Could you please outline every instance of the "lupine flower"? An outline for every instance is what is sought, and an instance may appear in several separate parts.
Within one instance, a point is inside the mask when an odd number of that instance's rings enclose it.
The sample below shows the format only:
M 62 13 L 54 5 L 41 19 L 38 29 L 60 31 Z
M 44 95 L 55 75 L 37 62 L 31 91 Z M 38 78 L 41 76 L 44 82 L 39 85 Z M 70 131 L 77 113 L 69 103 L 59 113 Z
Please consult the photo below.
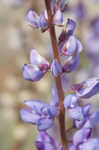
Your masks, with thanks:
M 88 116 L 90 111 L 91 105 L 92 104 L 87 104 L 83 106 L 83 111 L 85 116 Z
M 38 67 L 30 64 L 25 64 L 22 69 L 23 73 L 23 76 L 25 80 L 34 81 L 32 82 L 37 81 L 38 81 L 44 76 L 45 72 L 40 70 Z
M 25 122 L 37 125 L 38 130 L 40 131 L 45 130 L 51 127 L 52 127 L 54 120 L 55 116 L 56 117 L 58 113 L 57 107 L 53 106 L 50 105 L 43 102 L 39 100 L 27 100 L 23 102 L 30 108 L 26 109 L 23 109 L 20 111 L 21 119 Z
M 40 14 L 39 21 L 39 27 L 42 32 L 46 31 L 48 28 L 48 23 L 46 19 L 46 18 L 45 14 L 46 16 L 45 12 L 44 12 Z
M 62 26 L 64 25 L 64 18 L 63 14 L 60 9 L 58 9 L 55 14 L 53 18 L 53 22 L 55 25 Z
M 99 123 L 99 112 L 97 111 L 96 111 L 91 114 L 89 116 L 84 126 L 85 127 L 90 128 L 94 128 L 97 123 Z
M 53 61 L 50 69 L 53 75 L 56 77 L 62 73 L 62 68 L 58 61 L 55 59 Z
M 59 50 L 61 54 L 61 55 L 68 56 L 72 56 L 76 54 L 76 55 L 80 53 L 82 50 L 82 46 L 79 40 L 74 36 L 70 36 L 69 39 L 59 45 Z
M 45 17 L 45 13 L 44 12 L 40 14 L 42 15 L 38 16 L 36 12 L 32 10 L 29 10 L 26 15 L 26 22 L 30 24 L 31 26 L 35 28 L 39 28 L 42 32 L 46 31 L 48 28 L 48 23 Z
M 69 60 L 68 60 L 64 63 L 63 70 L 64 72 L 69 73 L 75 70 L 76 70 L 80 63 L 80 55 L 75 56 L 71 57 L 70 56 Z
M 59 8 L 62 9 L 60 10 L 64 12 L 67 4 L 67 0 L 60 0 L 59 3 Z
M 40 16 L 37 15 L 35 11 L 31 10 L 29 10 L 26 15 L 26 22 L 28 23 L 32 26 L 36 28 L 38 28 L 43 32 L 45 32 L 48 28 L 49 27 L 48 22 L 48 17 L 46 11 L 46 10 L 40 14 Z M 51 5 L 52 7 L 53 20 L 53 24 L 60 26 L 63 26 L 64 24 L 64 18 L 63 13 L 60 8 L 56 9 L 55 7 L 56 7 L 55 1 L 52 1 Z
M 66 30 L 66 34 L 69 36 L 73 34 L 76 27 L 76 22 L 73 20 L 69 18 L 67 19 Z
M 78 103 L 80 99 L 79 98 L 79 97 L 74 94 L 69 94 L 71 95 L 67 95 L 64 100 L 64 107 L 69 108 L 75 108 L 73 107 L 77 106 Z
M 26 19 L 25 17 L 27 23 L 28 23 L 34 27 L 37 28 L 39 28 L 39 17 L 35 11 L 31 10 L 29 10 L 26 15 Z
M 56 142 L 56 140 L 46 132 L 41 132 L 37 135 L 36 142 L 36 146 L 38 150 L 48 150 L 46 149 L 53 150 L 63 150 L 62 146 Z
M 84 116 L 83 108 L 79 106 L 76 107 L 68 110 L 69 116 L 71 118 L 75 120 L 81 120 L 85 117 Z
M 99 150 L 99 140 L 94 138 L 91 138 L 89 139 L 79 146 L 79 150 Z
M 98 150 L 99 144 L 99 140 L 95 139 L 89 139 L 92 133 L 92 129 L 99 121 L 99 112 L 97 111 L 90 114 L 90 109 L 91 105 L 87 104 L 83 106 L 80 106 L 80 102 L 81 98 L 89 98 L 99 92 L 99 78 L 92 78 L 78 84 L 75 84 L 71 87 L 75 94 L 70 94 L 65 97 L 64 102 L 64 107 L 68 109 L 68 115 L 73 121 L 73 127 L 78 129 L 73 135 L 72 139 L 69 140 L 67 136 L 68 150 Z M 58 62 L 57 58 L 54 58 L 51 65 L 49 63 L 46 59 L 39 55 L 36 50 L 32 49 L 30 56 L 30 64 L 25 64 L 23 67 L 23 75 L 24 79 L 32 81 L 39 81 L 45 74 L 49 69 L 52 74 L 55 78 L 59 77 L 62 82 L 62 89 L 64 92 L 64 88 L 63 84 L 64 82 L 62 77 L 65 73 L 69 73 L 73 71 L 77 68 L 80 63 L 80 53 L 82 50 L 82 45 L 78 39 L 74 36 L 74 32 L 76 27 L 76 23 L 72 19 L 68 19 L 65 29 L 61 33 L 56 43 L 58 47 L 60 60 Z M 21 119 L 25 122 L 36 125 L 39 132 L 35 143 L 38 150 L 64 150 L 62 146 L 51 136 L 45 131 L 49 129 L 53 126 L 55 117 L 57 117 L 59 113 L 59 110 L 61 110 L 61 106 L 59 101 L 58 91 L 56 85 L 55 83 L 52 89 L 52 93 L 51 100 L 50 104 L 46 104 L 46 103 L 39 100 L 25 100 L 24 102 L 27 108 L 20 110 Z M 63 12 L 66 10 L 67 0 L 53 0 L 48 4 L 51 4 L 50 8 L 51 8 L 50 17 L 47 13 L 48 10 L 46 9 L 38 16 L 35 11 L 29 10 L 26 16 L 26 20 L 31 26 L 41 30 L 43 33 L 50 27 L 49 23 L 55 25 L 60 26 L 64 26 L 64 19 Z M 86 10 L 82 3 L 78 3 L 76 10 L 78 20 L 82 21 L 85 17 Z M 91 25 L 94 31 L 93 35 L 97 38 L 98 28 L 98 20 L 94 20 Z M 92 49 L 95 47 L 97 51 L 97 46 L 96 42 Z M 72 129 L 68 128 L 70 129 L 65 131 L 68 132 Z M 52 18 L 48 20 L 51 16 Z M 67 87 L 67 82 L 66 85 Z
M 76 89 L 77 85 L 76 87 L 76 84 L 72 86 L 74 91 L 76 92 L 77 96 L 81 97 L 82 98 L 89 98 L 93 96 L 99 92 L 99 79 L 97 78 L 91 78 L 87 80 L 82 82 L 83 83 L 78 84 L 81 85 L 80 87 Z
M 89 137 L 91 133 L 91 129 L 89 128 L 83 128 L 77 131 L 76 132 L 73 136 L 73 144 L 76 146 L 82 143 L 89 138 Z
M 75 145 L 71 144 L 70 143 L 68 150 L 77 150 L 77 147 Z
M 83 128 L 81 127 L 85 126 L 86 122 L 87 122 L 90 115 L 90 113 L 89 113 L 91 105 L 89 104 L 87 104 L 82 107 L 83 111 L 83 113 L 84 117 L 80 120 L 74 120 L 74 125 L 75 123 L 76 128 Z M 91 128 L 91 126 L 89 127 L 88 125 L 87 127 Z
M 59 43 L 66 41 L 72 34 L 73 36 L 74 31 L 76 27 L 76 25 L 75 21 L 69 18 L 68 19 L 66 25 L 65 31 L 64 29 L 59 36 L 58 40 L 60 41 L 57 43 L 61 44 Z
M 30 56 L 30 63 L 32 64 L 26 64 L 24 65 L 22 70 L 23 72 L 23 76 L 25 80 L 29 80 L 34 82 L 35 81 L 39 81 L 45 74 L 48 70 L 50 65 L 49 64 L 47 60 L 42 57 L 33 49 L 32 50 Z

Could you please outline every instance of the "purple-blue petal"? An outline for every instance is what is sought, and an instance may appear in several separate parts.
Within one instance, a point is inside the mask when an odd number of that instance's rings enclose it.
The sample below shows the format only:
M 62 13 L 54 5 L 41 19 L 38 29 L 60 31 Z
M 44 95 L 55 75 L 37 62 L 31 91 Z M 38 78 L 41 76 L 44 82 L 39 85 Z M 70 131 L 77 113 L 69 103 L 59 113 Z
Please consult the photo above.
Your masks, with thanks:
M 36 141 L 36 144 L 37 150 L 58 150 L 56 149 L 55 148 L 51 143 L 46 143 L 48 142 L 44 143 L 39 141 Z
M 89 98 L 99 93 L 99 79 L 97 78 L 91 78 L 81 83 L 82 87 L 75 91 L 78 96 L 82 98 Z
M 35 11 L 31 10 L 29 10 L 26 15 L 26 22 L 33 26 L 33 27 L 38 28 L 39 28 L 38 19 L 38 17 Z
M 67 95 L 64 100 L 64 107 L 69 108 L 75 108 L 73 107 L 77 106 L 78 103 L 80 99 L 79 98 L 79 97 L 74 94 L 69 94 L 71 95 Z
M 32 49 L 30 53 L 30 63 L 34 65 L 38 65 L 42 63 L 40 62 L 42 62 L 44 58 L 38 54 L 38 52 L 34 49 Z
M 58 108 L 56 106 L 48 105 L 50 104 L 47 105 L 42 108 L 42 112 L 43 114 L 48 116 L 52 118 L 55 118 L 58 114 Z
M 22 120 L 27 123 L 36 124 L 40 118 L 40 116 L 38 114 L 34 113 L 30 110 L 27 110 L 24 109 L 20 110 L 20 115 Z
M 79 150 L 99 150 L 99 139 L 91 138 L 89 139 L 79 146 Z
M 44 12 L 40 14 L 39 22 L 39 26 L 42 32 L 45 32 L 48 28 L 48 23 L 45 17 L 45 13 Z
M 54 120 L 46 117 L 42 117 L 44 118 L 40 118 L 37 123 L 37 127 L 39 131 L 44 131 L 52 127 L 54 122 Z
M 72 144 L 70 144 L 68 150 L 78 150 L 76 146 Z
M 56 60 L 58 59 L 54 59 L 52 63 L 51 68 L 50 67 L 52 74 L 56 77 L 58 77 L 62 72 L 62 68 L 58 61 Z
M 40 70 L 37 66 L 30 64 L 25 64 L 22 69 L 24 79 L 26 80 L 33 81 L 38 81 L 44 76 L 45 72 Z
M 63 67 L 64 72 L 67 72 L 68 73 L 73 71 L 76 70 L 80 63 L 80 55 L 79 54 L 75 56 L 74 55 L 71 59 L 71 63 L 70 61 L 66 61 Z
M 36 113 L 41 115 L 42 113 L 42 108 L 47 105 L 47 104 L 42 101 L 38 100 L 25 100 L 24 103 L 26 105 Z
M 77 131 L 76 132 L 73 136 L 73 144 L 76 146 L 82 143 L 89 138 L 89 137 L 91 133 L 91 129 L 87 128 L 83 128 Z
M 83 108 L 79 106 L 76 107 L 68 110 L 69 112 L 69 117 L 75 120 L 82 120 L 84 117 Z
M 55 25 L 62 26 L 64 25 L 64 16 L 60 9 L 59 8 L 56 12 L 55 16 L 53 18 L 53 22 Z
M 66 32 L 67 36 L 69 36 L 73 34 L 76 27 L 76 22 L 73 20 L 69 18 L 68 18 L 66 26 Z

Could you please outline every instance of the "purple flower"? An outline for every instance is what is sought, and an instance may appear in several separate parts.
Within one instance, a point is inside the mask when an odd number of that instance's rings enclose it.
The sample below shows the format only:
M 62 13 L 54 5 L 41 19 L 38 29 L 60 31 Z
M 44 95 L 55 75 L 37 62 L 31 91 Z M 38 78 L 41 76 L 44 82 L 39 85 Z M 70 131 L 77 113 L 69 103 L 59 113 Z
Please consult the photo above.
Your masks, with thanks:
M 77 131 L 76 132 L 73 136 L 73 144 L 76 146 L 82 143 L 89 138 L 89 137 L 91 133 L 91 129 L 89 128 L 83 128 Z
M 81 120 L 74 120 L 74 124 L 77 129 L 78 127 L 78 129 L 83 127 L 85 123 L 87 118 L 86 117 Z
M 38 81 L 44 76 L 45 72 L 40 70 L 38 67 L 31 64 L 25 64 L 22 69 L 24 79 L 27 80 L 32 81 L 35 82 L 33 81 Z
M 64 107 L 67 108 L 75 108 L 73 107 L 77 106 L 78 103 L 80 99 L 79 98 L 79 97 L 74 94 L 69 94 L 71 95 L 67 95 L 64 100 Z
M 83 111 L 85 116 L 88 116 L 89 115 L 90 107 L 91 109 L 91 104 L 87 104 L 83 106 Z
M 58 59 L 54 59 L 52 63 L 51 68 L 50 67 L 52 74 L 56 77 L 58 77 L 62 72 L 62 68 L 58 61 L 56 60 Z
M 89 115 L 88 119 L 85 124 L 84 127 L 90 128 L 94 128 L 97 123 L 99 123 L 99 112 L 97 111 L 94 112 L 90 115 Z
M 79 146 L 79 150 L 99 150 L 99 140 L 94 138 L 91 138 L 89 139 Z
M 59 50 L 61 54 L 61 55 L 66 56 L 71 56 L 79 54 L 82 50 L 82 45 L 78 39 L 74 36 L 70 36 L 67 41 L 66 39 L 65 41 L 60 43 L 59 46 Z
M 49 64 L 47 60 L 42 57 L 33 49 L 32 50 L 30 54 L 30 63 L 32 64 L 26 64 L 24 65 L 22 70 L 24 79 L 27 80 L 35 82 L 33 81 L 39 81 L 45 74 L 48 70 L 50 65 Z
M 51 150 L 63 150 L 61 145 L 57 143 L 55 139 L 46 132 L 41 132 L 37 135 L 36 142 L 36 146 L 38 150 L 48 150 L 46 149 Z
M 32 49 L 30 55 L 30 63 L 34 65 L 38 65 L 40 68 L 41 66 L 43 67 L 39 69 L 43 69 L 48 70 L 50 66 L 49 62 L 44 58 L 38 54 L 38 52 L 34 49 Z
M 68 37 L 73 34 L 76 27 L 76 22 L 69 18 L 68 18 L 66 26 L 66 33 Z
M 44 32 L 48 29 L 48 23 L 46 18 L 44 17 L 46 17 L 45 14 L 46 16 L 45 12 L 44 12 L 40 14 L 39 22 L 39 26 L 41 31 Z
M 73 88 L 77 95 L 78 96 L 82 98 L 89 98 L 93 96 L 99 92 L 99 79 L 97 78 L 91 78 L 87 80 L 82 82 L 79 84 L 81 86 L 79 88 L 75 88 L 77 87 L 75 83 L 75 85 L 73 85 Z
M 67 4 L 67 0 L 60 0 L 59 3 L 59 8 L 62 9 L 60 10 L 64 12 L 66 8 Z
M 35 11 L 31 10 L 29 10 L 26 15 L 26 22 L 30 24 L 32 26 L 36 28 L 38 28 L 43 32 L 45 32 L 48 28 L 48 22 L 46 18 L 44 17 L 46 17 L 44 12 L 42 13 L 41 13 L 40 17 L 37 15 Z
M 85 117 L 84 116 L 83 108 L 79 106 L 76 107 L 68 110 L 69 114 L 69 117 L 73 119 L 74 120 L 81 120 Z
M 53 18 L 53 24 L 60 26 L 63 26 L 64 24 L 64 18 L 63 14 L 60 9 L 58 9 L 55 14 Z
M 84 117 L 80 120 L 75 120 L 74 123 L 76 127 L 76 128 L 80 128 L 84 126 L 84 127 L 88 127 L 91 128 L 91 124 L 90 126 L 85 126 L 86 122 L 88 122 L 88 119 L 90 115 L 89 113 L 91 105 L 89 104 L 85 104 L 87 105 L 84 105 L 82 109 L 83 109 L 83 113 Z
M 52 127 L 54 122 L 54 118 L 57 116 L 58 112 L 58 111 L 57 107 L 53 106 L 50 105 L 43 102 L 39 100 L 27 100 L 23 102 L 28 106 L 28 109 L 23 109 L 20 111 L 21 119 L 25 122 L 37 125 L 37 127 L 39 131 L 46 130 Z
M 68 150 L 77 150 L 77 147 L 75 145 L 71 144 L 70 143 Z
M 69 57 L 69 58 L 65 63 L 63 67 L 63 71 L 67 73 L 69 73 L 75 70 L 76 70 L 80 63 L 80 55 L 79 54 L 76 56 L 75 56 L 71 57 L 73 56 Z
M 26 15 L 26 22 L 33 26 L 33 27 L 38 28 L 39 28 L 39 23 L 38 20 L 39 22 L 39 17 L 36 13 L 35 11 L 31 10 L 29 10 Z
M 38 120 L 37 124 L 36 124 L 39 131 L 43 131 L 48 129 L 52 127 L 53 125 L 53 119 L 49 118 L 48 119 L 45 115 L 44 119 L 42 116 L 42 118 Z

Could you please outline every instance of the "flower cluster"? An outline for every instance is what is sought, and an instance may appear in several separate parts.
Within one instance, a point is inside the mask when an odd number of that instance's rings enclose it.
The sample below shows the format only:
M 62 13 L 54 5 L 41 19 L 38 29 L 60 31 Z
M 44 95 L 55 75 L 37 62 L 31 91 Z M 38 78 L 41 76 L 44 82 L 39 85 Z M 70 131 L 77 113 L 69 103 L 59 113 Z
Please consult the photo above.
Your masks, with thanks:
M 91 137 L 92 133 L 92 129 L 94 128 L 97 123 L 99 123 L 99 111 L 91 112 L 90 113 L 91 105 L 89 104 L 85 104 L 84 106 L 80 106 L 80 102 L 82 98 L 85 99 L 92 97 L 94 95 L 99 92 L 99 79 L 97 78 L 91 78 L 81 83 L 73 85 L 72 88 L 72 89 L 74 93 L 72 94 L 67 95 L 65 99 L 64 100 L 64 105 L 68 110 L 68 114 L 69 118 L 73 119 L 73 128 L 78 129 L 73 135 L 72 138 L 71 146 L 70 150 L 83 150 L 85 149 L 90 150 L 94 150 L 94 149 L 98 150 L 99 142 L 99 140 Z
M 37 13 L 33 10 L 29 10 L 26 15 L 26 21 L 33 27 L 39 29 L 43 32 L 47 30 L 56 25 L 62 27 L 64 25 L 64 28 L 57 39 L 56 43 L 57 45 L 59 57 L 54 57 L 50 64 L 47 60 L 38 54 L 38 52 L 34 49 L 31 50 L 30 57 L 30 64 L 25 64 L 22 70 L 23 76 L 25 80 L 28 80 L 33 82 L 41 80 L 48 71 L 52 74 L 56 82 L 55 86 L 52 90 L 51 102 L 48 104 L 39 100 L 25 100 L 24 102 L 28 109 L 23 109 L 20 111 L 21 119 L 25 122 L 36 125 L 39 132 L 35 143 L 38 150 L 66 150 L 66 146 L 65 148 L 64 145 L 58 143 L 53 137 L 49 135 L 48 130 L 53 127 L 55 118 L 58 118 L 61 110 L 62 109 L 60 103 L 61 98 L 59 96 L 60 92 L 57 86 L 57 81 L 62 82 L 63 75 L 67 73 L 71 73 L 77 69 L 80 63 L 80 54 L 82 50 L 82 45 L 79 40 L 74 34 L 75 29 L 76 25 L 75 21 L 69 18 L 67 20 L 65 25 L 64 14 L 63 13 L 66 9 L 67 4 L 65 0 L 55 1 L 57 0 L 52 0 L 49 4 L 50 4 L 49 8 L 51 9 L 51 16 L 48 15 L 48 9 L 44 10 L 38 17 Z M 72 85 L 72 94 L 67 95 L 64 99 L 64 105 L 62 101 L 62 103 L 64 108 L 68 110 L 68 117 L 73 120 L 73 127 L 76 131 L 73 134 L 71 139 L 67 136 L 68 150 L 98 150 L 99 144 L 99 140 L 91 137 L 92 133 L 92 130 L 99 121 L 99 112 L 97 111 L 92 113 L 90 110 L 91 106 L 89 103 L 83 106 L 80 105 L 81 98 L 86 99 L 91 97 L 98 93 L 99 93 L 99 78 L 94 77 L 87 80 L 77 84 Z M 51 17 L 51 23 L 49 18 L 49 17 Z M 70 132 L 66 130 L 65 133 Z M 62 86 L 62 92 L 64 90 Z

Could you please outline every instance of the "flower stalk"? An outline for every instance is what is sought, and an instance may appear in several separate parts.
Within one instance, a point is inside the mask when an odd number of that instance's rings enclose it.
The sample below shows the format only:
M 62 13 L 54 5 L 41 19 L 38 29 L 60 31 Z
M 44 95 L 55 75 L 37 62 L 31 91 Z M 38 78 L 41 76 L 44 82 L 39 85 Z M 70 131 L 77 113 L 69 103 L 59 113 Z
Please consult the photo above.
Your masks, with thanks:
M 64 93 L 62 87 L 61 78 L 60 74 L 58 77 L 55 77 L 56 86 L 58 94 L 59 100 L 59 115 L 58 117 L 60 129 L 61 142 L 64 149 L 65 150 L 69 149 L 67 148 L 68 146 L 66 137 L 65 126 L 65 111 L 63 101 L 64 103 Z M 51 5 L 50 6 L 51 1 L 49 0 L 45 0 L 45 4 L 47 11 L 48 16 L 49 30 L 50 37 L 53 51 L 54 58 L 58 60 L 59 64 L 60 62 L 60 60 L 58 52 L 57 38 L 56 37 L 55 28 L 52 22 L 52 18 Z

